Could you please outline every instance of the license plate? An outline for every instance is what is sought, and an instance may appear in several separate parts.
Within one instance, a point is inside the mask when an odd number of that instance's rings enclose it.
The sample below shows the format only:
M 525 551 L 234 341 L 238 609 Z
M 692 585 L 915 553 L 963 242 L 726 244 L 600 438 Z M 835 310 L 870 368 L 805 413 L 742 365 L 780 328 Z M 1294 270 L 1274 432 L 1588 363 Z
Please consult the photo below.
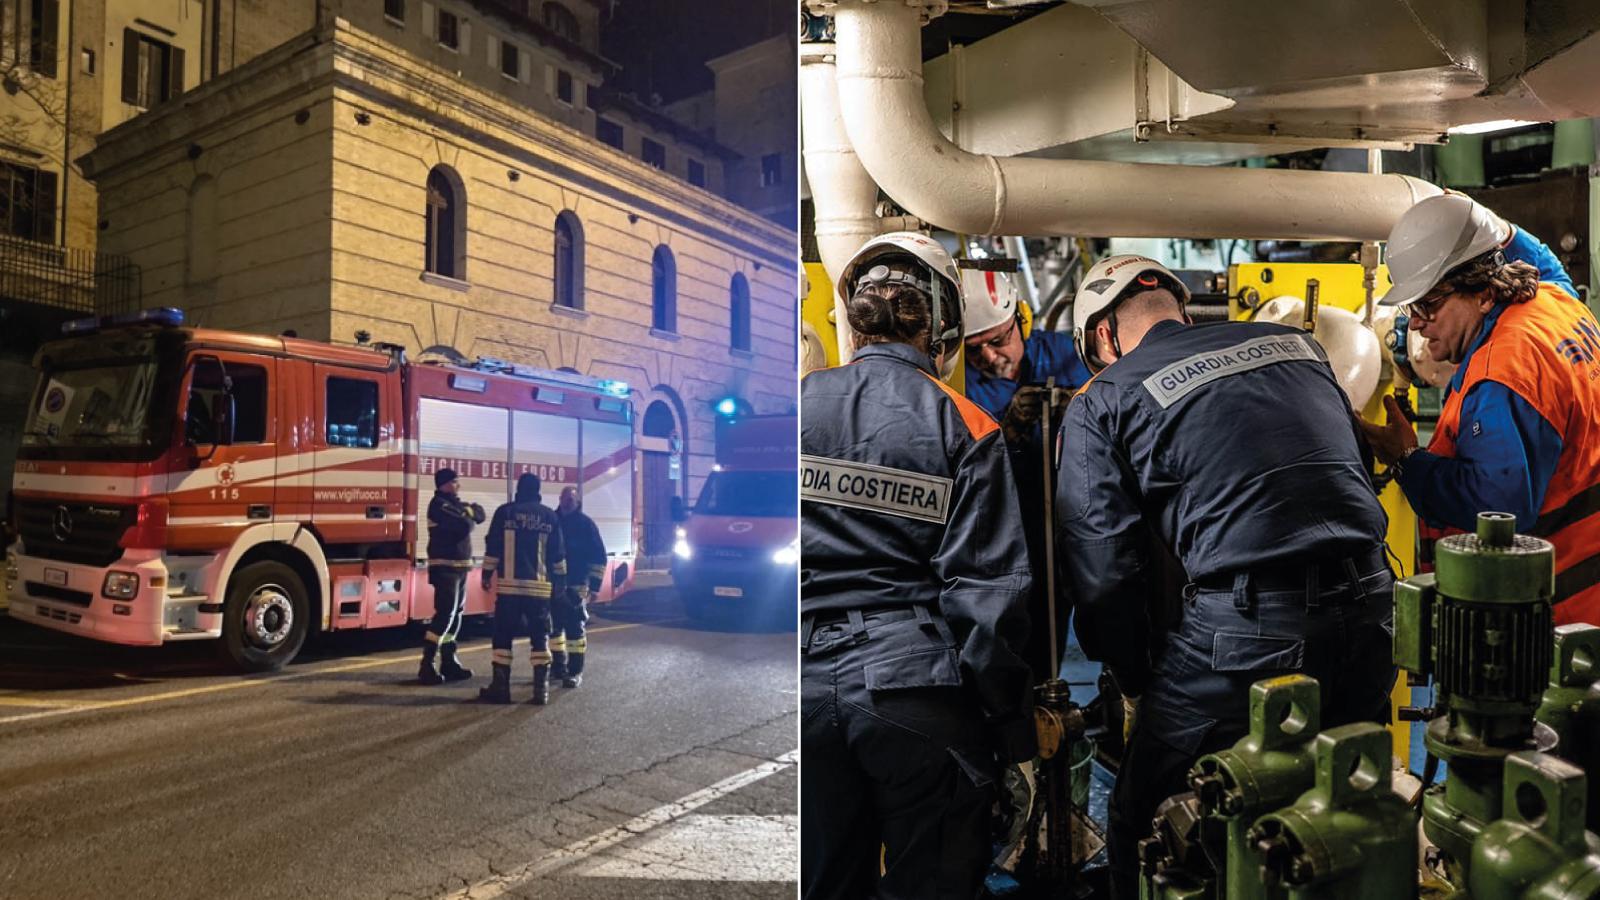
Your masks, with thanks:
M 713 595 L 720 597 L 729 597 L 736 598 L 744 596 L 742 588 L 737 587 L 717 586 L 713 588 Z
M 46 584 L 57 586 L 66 586 L 68 582 L 68 573 L 64 570 L 49 568 L 44 568 L 44 580 Z

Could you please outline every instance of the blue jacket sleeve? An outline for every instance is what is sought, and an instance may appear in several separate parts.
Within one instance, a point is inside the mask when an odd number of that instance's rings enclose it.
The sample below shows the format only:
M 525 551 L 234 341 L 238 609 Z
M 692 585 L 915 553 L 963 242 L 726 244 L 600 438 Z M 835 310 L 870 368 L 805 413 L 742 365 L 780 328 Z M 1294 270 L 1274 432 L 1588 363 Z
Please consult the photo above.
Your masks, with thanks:
M 1518 532 L 1528 531 L 1536 520 L 1563 447 L 1560 435 L 1526 400 L 1499 382 L 1487 381 L 1477 383 L 1463 399 L 1455 457 L 1441 457 L 1420 449 L 1407 458 L 1398 480 L 1411 506 L 1430 524 L 1472 531 L 1478 511 L 1498 511 L 1516 514 Z
M 1511 239 L 1503 249 L 1506 260 L 1526 262 L 1538 268 L 1540 282 L 1553 283 L 1573 297 L 1579 296 L 1568 273 L 1550 248 L 1526 230 L 1513 225 Z
M 1061 583 L 1070 587 L 1079 641 L 1088 658 L 1101 661 L 1110 669 L 1123 693 L 1132 696 L 1142 695 L 1151 677 L 1149 646 L 1151 593 L 1149 531 L 1141 516 L 1137 500 L 1137 482 L 1131 465 L 1112 437 L 1097 394 L 1091 391 L 1075 398 L 1069 406 L 1063 428 L 1062 458 L 1057 489 L 1057 546 Z
M 1014 486 L 1002 437 L 997 429 L 974 443 L 959 461 L 951 490 L 945 534 L 931 563 L 942 585 L 940 608 L 958 636 L 961 667 L 975 686 L 1001 754 L 1009 763 L 1030 759 L 1037 750 L 1032 712 L 1032 673 L 1021 655 L 1029 630 L 1026 602 L 1033 584 Z

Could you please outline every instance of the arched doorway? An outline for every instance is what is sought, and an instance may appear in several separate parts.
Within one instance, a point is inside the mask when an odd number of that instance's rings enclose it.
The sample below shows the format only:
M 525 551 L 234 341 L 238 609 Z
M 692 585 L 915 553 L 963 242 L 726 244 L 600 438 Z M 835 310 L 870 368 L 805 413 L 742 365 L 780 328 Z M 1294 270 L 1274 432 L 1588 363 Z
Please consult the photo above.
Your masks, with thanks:
M 641 555 L 648 557 L 669 555 L 673 546 L 674 528 L 672 501 L 677 495 L 678 483 L 673 480 L 671 469 L 672 446 L 678 435 L 676 418 L 670 405 L 662 400 L 656 400 L 647 407 L 642 422 L 643 435 L 647 440 L 641 442 L 642 452 Z

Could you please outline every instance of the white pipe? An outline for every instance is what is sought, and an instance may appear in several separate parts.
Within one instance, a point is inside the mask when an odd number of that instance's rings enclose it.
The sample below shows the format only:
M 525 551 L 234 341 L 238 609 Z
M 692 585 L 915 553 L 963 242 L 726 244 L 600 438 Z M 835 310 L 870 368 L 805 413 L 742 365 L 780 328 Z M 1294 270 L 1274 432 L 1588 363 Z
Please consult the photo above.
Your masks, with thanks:
M 851 145 L 876 183 L 905 210 L 932 224 L 961 234 L 1078 235 L 1135 237 L 1336 240 L 1383 240 L 1402 212 L 1420 200 L 1440 193 L 1440 188 L 1408 176 L 1121 163 L 980 155 L 963 150 L 938 132 L 924 100 L 919 23 L 922 4 L 906 0 L 838 0 L 835 10 L 840 106 Z
M 1036 315 L 1040 311 L 1038 291 L 1024 237 L 1016 236 L 1005 236 L 1002 241 L 1007 255 L 1018 261 L 1020 282 L 1024 299 Z
M 834 44 L 802 43 L 800 77 L 804 164 L 815 212 L 814 231 L 823 265 L 831 281 L 836 281 L 847 263 L 867 240 L 885 231 L 876 210 L 878 187 L 862 165 L 850 143 L 839 110 L 839 100 L 835 77 Z M 835 289 L 835 313 L 840 361 L 847 362 L 853 351 L 843 300 Z

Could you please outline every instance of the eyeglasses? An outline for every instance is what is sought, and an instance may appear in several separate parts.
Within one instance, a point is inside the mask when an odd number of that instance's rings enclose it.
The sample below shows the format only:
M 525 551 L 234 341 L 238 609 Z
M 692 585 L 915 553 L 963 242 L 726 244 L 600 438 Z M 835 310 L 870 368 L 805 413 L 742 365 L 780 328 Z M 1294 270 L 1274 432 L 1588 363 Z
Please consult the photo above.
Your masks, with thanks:
M 1404 304 L 1402 309 L 1410 319 L 1425 323 L 1432 322 L 1445 302 L 1456 292 L 1452 289 L 1447 289 L 1442 291 L 1436 291 L 1431 297 L 1427 296 L 1411 303 Z
M 1008 328 L 1003 332 L 987 340 L 975 342 L 969 342 L 965 344 L 966 352 L 977 355 L 986 349 L 996 352 L 1001 351 L 1009 341 L 1017 326 L 1017 320 L 1013 317 Z

